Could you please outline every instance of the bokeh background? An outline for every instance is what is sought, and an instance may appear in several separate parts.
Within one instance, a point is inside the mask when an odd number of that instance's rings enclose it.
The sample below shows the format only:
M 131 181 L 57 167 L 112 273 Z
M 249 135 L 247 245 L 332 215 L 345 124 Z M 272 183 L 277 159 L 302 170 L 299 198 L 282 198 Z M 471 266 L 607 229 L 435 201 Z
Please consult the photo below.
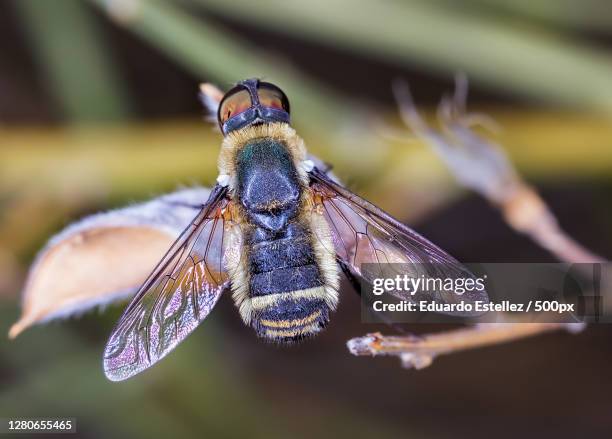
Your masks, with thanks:
M 39 247 L 55 232 L 84 215 L 146 199 L 184 185 L 210 184 L 216 176 L 216 158 L 221 138 L 196 99 L 198 82 L 210 81 L 225 89 L 244 77 L 260 76 L 281 86 L 291 98 L 294 124 L 314 153 L 331 163 L 349 186 L 413 226 L 460 259 L 477 262 L 555 260 L 525 237 L 515 234 L 485 201 L 459 188 L 433 153 L 401 129 L 390 86 L 394 78 L 407 79 L 420 109 L 431 116 L 440 97 L 453 91 L 453 74 L 464 71 L 471 81 L 470 108 L 493 116 L 502 128 L 495 137 L 528 181 L 539 189 L 569 235 L 607 258 L 612 252 L 612 9 L 606 0 L 377 0 L 257 0 L 105 0 L 3 0 L 0 23 L 0 333 L 5 333 L 19 315 L 19 294 L 27 268 Z M 388 327 L 361 323 L 358 297 L 347 288 L 329 329 L 315 340 L 286 350 L 263 344 L 242 323 L 227 296 L 200 329 L 155 368 L 125 383 L 106 382 L 101 369 L 101 350 L 122 306 L 29 330 L 14 341 L 0 341 L 0 417 L 68 416 L 77 418 L 79 437 L 267 437 L 433 438 L 458 437 L 608 437 L 612 428 L 611 329 L 602 324 L 575 336 L 560 333 L 441 358 L 422 372 L 402 370 L 395 358 L 355 358 L 345 348 L 346 339 Z M 447 329 L 432 325 L 408 328 L 417 333 Z

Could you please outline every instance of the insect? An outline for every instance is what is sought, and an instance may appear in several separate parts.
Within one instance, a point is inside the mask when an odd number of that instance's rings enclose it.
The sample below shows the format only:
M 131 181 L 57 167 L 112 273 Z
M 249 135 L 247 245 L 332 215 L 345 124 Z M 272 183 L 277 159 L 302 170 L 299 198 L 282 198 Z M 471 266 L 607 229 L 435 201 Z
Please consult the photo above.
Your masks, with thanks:
M 225 94 L 218 108 L 218 122 L 224 137 L 218 162 L 219 176 L 210 196 L 197 215 L 168 251 L 128 305 L 113 331 L 104 352 L 104 370 L 109 379 L 117 381 L 129 378 L 154 364 L 165 356 L 206 318 L 222 294 L 230 291 L 244 323 L 253 328 L 259 337 L 277 343 L 291 343 L 313 336 L 325 328 L 339 301 L 339 278 L 341 270 L 358 289 L 358 280 L 373 282 L 371 273 L 362 271 L 362 264 L 371 263 L 438 264 L 446 275 L 464 274 L 467 270 L 451 256 L 383 211 L 342 186 L 308 158 L 304 142 L 290 125 L 290 105 L 285 93 L 275 85 L 255 79 L 248 79 L 239 83 Z M 453 293 L 435 292 L 429 299 L 440 302 L 456 302 L 457 298 Z

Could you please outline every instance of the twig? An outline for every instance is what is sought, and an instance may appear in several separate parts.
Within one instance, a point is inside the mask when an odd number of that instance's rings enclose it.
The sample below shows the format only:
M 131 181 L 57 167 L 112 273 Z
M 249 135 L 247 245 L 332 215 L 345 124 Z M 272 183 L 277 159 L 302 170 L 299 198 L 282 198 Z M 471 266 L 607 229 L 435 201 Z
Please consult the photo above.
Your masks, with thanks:
M 505 323 L 483 323 L 472 327 L 421 336 L 386 336 L 379 333 L 372 333 L 362 337 L 353 338 L 347 342 L 347 347 L 352 354 L 362 356 L 392 355 L 400 357 L 403 367 L 408 368 L 422 369 L 430 365 L 437 356 L 487 346 L 503 343 L 558 330 L 564 330 L 574 333 L 581 331 L 586 325 L 579 323 L 525 323 L 521 324 Z
M 604 262 L 604 259 L 582 246 L 561 229 L 554 215 L 536 191 L 522 180 L 505 154 L 502 148 L 475 133 L 470 127 L 476 123 L 497 129 L 490 119 L 481 115 L 471 115 L 466 112 L 467 82 L 466 77 L 458 76 L 456 80 L 457 85 L 453 98 L 443 98 L 438 110 L 438 117 L 441 127 L 440 131 L 430 128 L 417 111 L 407 85 L 401 81 L 394 84 L 394 91 L 403 121 L 417 137 L 429 144 L 447 166 L 460 184 L 480 194 L 500 210 L 506 221 L 514 230 L 527 235 L 562 261 L 569 262 Z M 450 353 L 508 342 L 557 330 L 564 330 L 574 333 L 584 329 L 584 323 L 509 323 L 506 316 L 499 314 L 499 323 L 479 324 L 466 328 L 421 336 L 385 336 L 377 332 L 349 340 L 346 345 L 352 354 L 369 356 L 386 355 L 398 356 L 406 368 L 421 369 L 430 365 L 437 356 Z
M 500 210 L 506 221 L 514 230 L 527 235 L 562 261 L 574 263 L 579 262 L 605 262 L 604 258 L 587 249 L 562 230 L 555 216 L 535 189 L 526 183 L 516 171 L 501 147 L 471 130 L 471 125 L 477 122 L 497 129 L 492 120 L 483 115 L 475 115 L 466 113 L 467 79 L 459 74 L 456 79 L 456 91 L 452 98 L 445 97 L 439 106 L 438 114 L 441 130 L 431 129 L 417 112 L 408 87 L 404 82 L 394 82 L 394 91 L 403 121 L 417 136 L 428 144 L 447 166 L 460 184 L 480 194 Z
M 567 262 L 581 262 L 600 263 L 605 262 L 604 258 L 587 249 L 562 230 L 553 214 L 538 193 L 531 187 L 525 184 L 518 184 L 514 193 L 498 206 L 503 215 L 506 222 L 515 230 L 527 235 L 538 244 L 556 256 L 559 260 Z

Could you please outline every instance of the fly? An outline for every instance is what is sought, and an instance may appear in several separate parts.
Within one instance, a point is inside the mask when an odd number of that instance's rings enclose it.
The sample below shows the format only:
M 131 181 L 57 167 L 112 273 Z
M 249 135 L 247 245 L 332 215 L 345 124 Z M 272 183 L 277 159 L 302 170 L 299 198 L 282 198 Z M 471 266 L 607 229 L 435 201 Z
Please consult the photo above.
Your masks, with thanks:
M 290 125 L 290 106 L 286 94 L 276 85 L 250 78 L 241 82 L 225 94 L 218 108 L 218 122 L 224 137 L 218 161 L 219 176 L 209 198 L 192 222 L 171 247 L 136 294 L 113 330 L 104 352 L 104 369 L 108 378 L 115 381 L 124 380 L 151 366 L 165 356 L 206 318 L 223 292 L 230 292 L 244 323 L 253 328 L 259 337 L 275 343 L 289 344 L 315 335 L 325 328 L 339 301 L 339 276 L 341 270 L 357 288 L 359 280 L 374 282 L 372 271 L 362 271 L 362 264 L 420 264 L 424 267 L 434 265 L 448 277 L 470 273 L 451 256 L 377 207 L 340 185 L 308 158 L 304 142 Z M 457 301 L 452 293 L 432 292 L 429 300 L 444 303 Z M 403 300 L 414 300 L 408 295 Z

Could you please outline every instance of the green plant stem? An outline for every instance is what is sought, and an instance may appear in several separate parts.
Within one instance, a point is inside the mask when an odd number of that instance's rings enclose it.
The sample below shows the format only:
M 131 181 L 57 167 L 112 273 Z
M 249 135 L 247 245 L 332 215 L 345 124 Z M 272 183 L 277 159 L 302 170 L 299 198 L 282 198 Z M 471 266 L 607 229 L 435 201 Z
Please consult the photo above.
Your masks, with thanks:
M 425 1 L 354 0 L 337 0 L 333 2 L 318 0 L 306 2 L 298 0 L 259 0 L 256 7 L 248 0 L 190 0 L 216 13 L 271 29 L 377 58 L 410 66 L 422 66 L 449 75 L 457 71 L 464 71 L 473 79 L 496 88 L 550 103 L 612 111 L 612 58 L 604 52 L 570 40 L 561 35 L 502 20 L 485 19 L 478 15 L 467 15 L 458 8 L 443 7 L 439 4 Z
M 202 17 L 196 18 L 172 3 L 153 0 L 138 2 L 134 13 L 119 19 L 108 6 L 109 2 L 101 0 L 90 0 L 95 4 L 111 14 L 115 21 L 123 25 L 169 57 L 197 76 L 216 82 L 223 87 L 227 87 L 239 80 L 250 77 L 263 77 L 291 91 L 292 107 L 295 114 L 300 114 L 300 118 L 324 127 L 330 127 L 344 113 L 341 108 L 354 107 L 355 103 L 347 103 L 345 99 L 313 80 L 297 72 L 289 65 L 235 36 L 229 31 L 218 27 Z
M 31 0 L 20 0 L 13 3 L 24 23 L 31 46 L 37 58 L 39 68 L 44 71 L 48 87 L 57 100 L 66 118 L 73 122 L 107 121 L 124 119 L 130 115 L 130 107 L 124 86 L 105 45 L 100 31 L 87 5 L 78 0 L 45 1 Z

